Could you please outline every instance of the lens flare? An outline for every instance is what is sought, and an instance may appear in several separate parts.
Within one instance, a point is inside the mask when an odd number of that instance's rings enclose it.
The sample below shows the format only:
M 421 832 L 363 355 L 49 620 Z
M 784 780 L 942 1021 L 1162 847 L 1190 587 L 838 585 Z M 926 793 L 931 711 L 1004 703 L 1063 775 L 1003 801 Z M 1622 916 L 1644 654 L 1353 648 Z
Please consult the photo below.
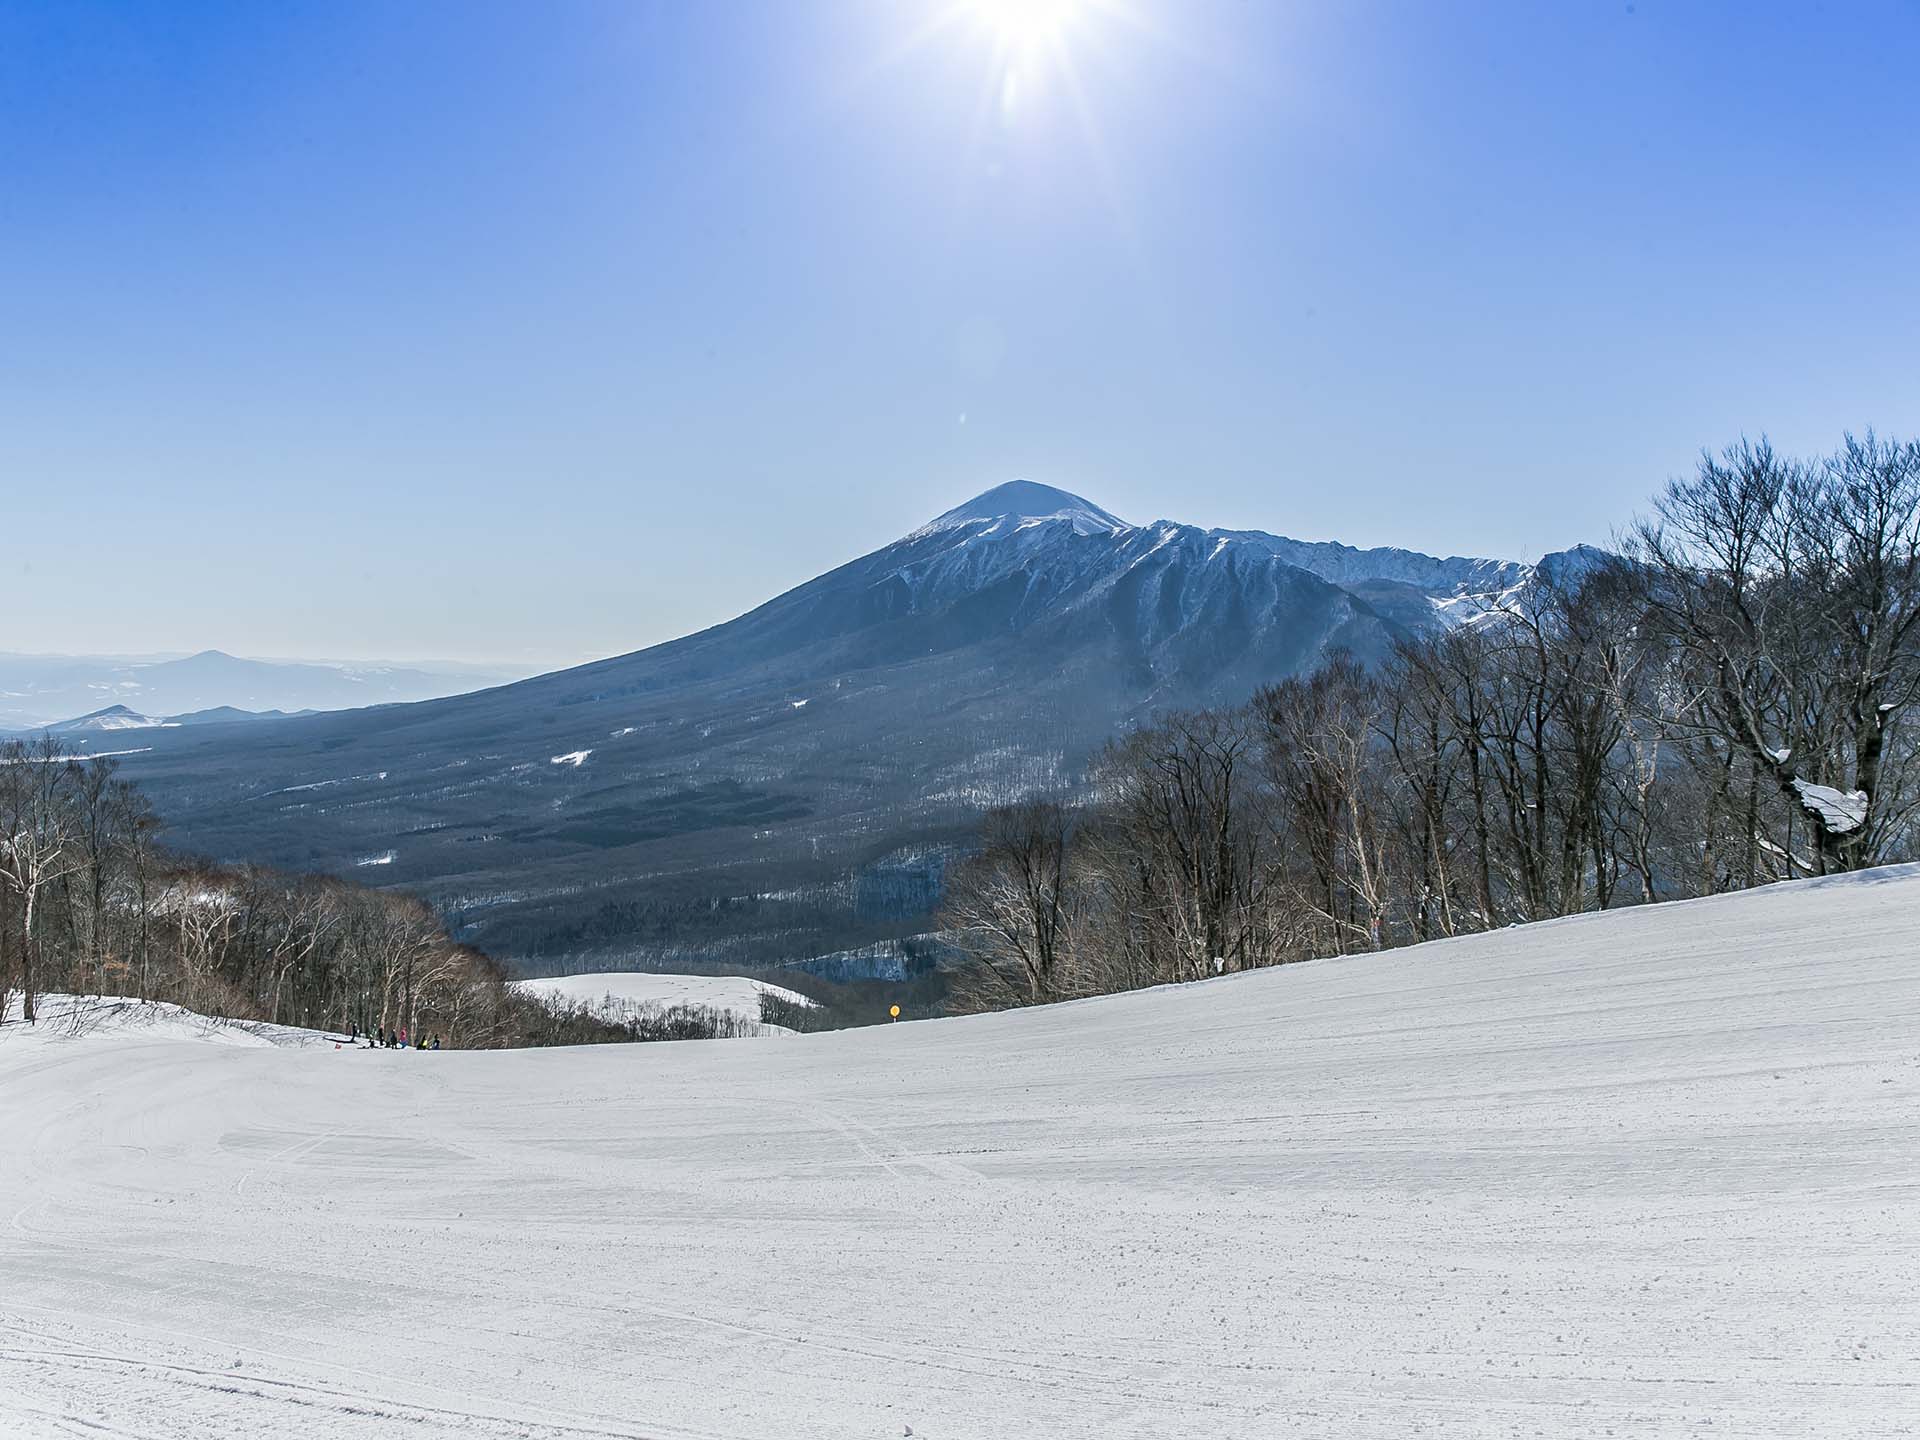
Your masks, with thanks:
M 1083 6 L 1083 0 L 970 0 L 968 7 L 977 21 L 991 31 L 1004 47 L 1018 53 L 1029 53 L 1057 44 Z

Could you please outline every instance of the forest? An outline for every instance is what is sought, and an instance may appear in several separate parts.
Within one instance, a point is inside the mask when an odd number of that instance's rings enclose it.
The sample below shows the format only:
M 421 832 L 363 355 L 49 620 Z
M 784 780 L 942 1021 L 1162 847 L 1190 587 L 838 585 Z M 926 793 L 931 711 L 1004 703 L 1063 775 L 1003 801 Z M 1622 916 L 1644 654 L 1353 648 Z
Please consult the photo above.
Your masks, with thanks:
M 222 865 L 174 853 L 161 843 L 161 820 L 137 786 L 118 776 L 111 757 L 83 759 L 67 752 L 56 736 L 0 744 L 0 995 L 29 1024 L 42 997 L 55 992 L 174 1002 L 198 1013 L 360 1035 L 401 1032 L 459 1049 L 656 1038 L 575 1010 L 550 1008 L 511 989 L 504 967 L 482 952 L 454 941 L 428 904 L 406 893 L 376 890 L 326 875 L 291 875 L 264 866 Z
M 1458 626 L 1403 638 L 1383 667 L 1336 655 L 1314 673 L 1263 689 L 1243 705 L 1166 715 L 1110 743 L 1078 794 L 1035 796 L 986 815 L 976 854 L 953 874 L 941 921 L 966 958 L 954 981 L 962 1009 L 1035 1003 L 1412 943 L 1610 907 L 1705 895 L 1913 858 L 1919 795 L 1910 712 L 1920 687 L 1920 446 L 1866 434 L 1817 460 L 1793 460 L 1756 441 L 1703 457 L 1695 474 L 1670 483 L 1614 553 L 1588 552 Z

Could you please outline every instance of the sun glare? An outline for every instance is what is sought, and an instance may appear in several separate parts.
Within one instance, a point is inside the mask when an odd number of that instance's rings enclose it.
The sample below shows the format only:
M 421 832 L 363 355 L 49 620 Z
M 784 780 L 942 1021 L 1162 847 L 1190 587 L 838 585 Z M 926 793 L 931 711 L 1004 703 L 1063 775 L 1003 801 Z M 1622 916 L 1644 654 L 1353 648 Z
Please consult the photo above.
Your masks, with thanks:
M 969 8 L 980 23 L 990 30 L 1005 48 L 1020 53 L 1032 52 L 1058 43 L 1082 6 L 1084 0 L 970 0 Z

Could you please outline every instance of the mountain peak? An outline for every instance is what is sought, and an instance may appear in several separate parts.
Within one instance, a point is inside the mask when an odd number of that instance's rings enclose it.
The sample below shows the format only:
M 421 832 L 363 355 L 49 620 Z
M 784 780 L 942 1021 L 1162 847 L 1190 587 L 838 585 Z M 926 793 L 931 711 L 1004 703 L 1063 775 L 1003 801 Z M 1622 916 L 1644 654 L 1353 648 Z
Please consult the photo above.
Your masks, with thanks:
M 115 704 L 73 719 L 55 723 L 44 727 L 51 733 L 71 733 L 154 728 L 162 723 L 139 713 L 124 704 Z
M 1086 499 L 1055 487 L 1024 480 L 1015 480 L 998 485 L 935 518 L 925 529 L 934 530 L 985 520 L 1008 519 L 1018 521 L 1068 519 L 1081 534 L 1110 533 L 1129 528 L 1122 520 Z

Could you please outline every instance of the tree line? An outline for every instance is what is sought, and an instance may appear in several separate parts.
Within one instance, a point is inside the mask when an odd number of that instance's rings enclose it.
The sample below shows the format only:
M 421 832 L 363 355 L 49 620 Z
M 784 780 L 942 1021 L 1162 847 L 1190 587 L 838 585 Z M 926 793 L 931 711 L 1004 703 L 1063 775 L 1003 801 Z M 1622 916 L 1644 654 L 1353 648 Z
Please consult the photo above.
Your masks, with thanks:
M 1883 863 L 1915 855 L 1915 729 L 1908 717 L 1920 688 L 1920 447 L 1867 434 L 1814 461 L 1781 456 L 1762 440 L 1703 457 L 1695 474 L 1670 483 L 1614 553 L 1576 552 L 1462 623 L 1405 638 L 1375 665 L 1338 654 L 1315 673 L 1263 689 L 1242 706 L 1166 715 L 1111 743 L 1093 766 L 1085 798 L 1035 797 L 986 816 L 977 853 L 953 874 L 941 919 L 965 957 L 955 995 L 969 1009 L 1031 1003 L 1404 944 L 1619 905 L 1703 895 Z
M 222 865 L 174 853 L 161 844 L 161 820 L 137 786 L 118 776 L 113 759 L 75 757 L 50 735 L 0 744 L 0 1011 L 33 1022 L 40 998 L 50 993 L 113 995 L 174 1002 L 201 1013 L 334 1031 L 395 1032 L 439 1037 L 448 1047 L 479 1048 L 653 1038 L 582 1012 L 557 1013 L 512 989 L 504 969 L 488 955 L 454 940 L 429 906 L 407 893 L 374 890 L 326 875 L 293 875 L 257 865 Z

